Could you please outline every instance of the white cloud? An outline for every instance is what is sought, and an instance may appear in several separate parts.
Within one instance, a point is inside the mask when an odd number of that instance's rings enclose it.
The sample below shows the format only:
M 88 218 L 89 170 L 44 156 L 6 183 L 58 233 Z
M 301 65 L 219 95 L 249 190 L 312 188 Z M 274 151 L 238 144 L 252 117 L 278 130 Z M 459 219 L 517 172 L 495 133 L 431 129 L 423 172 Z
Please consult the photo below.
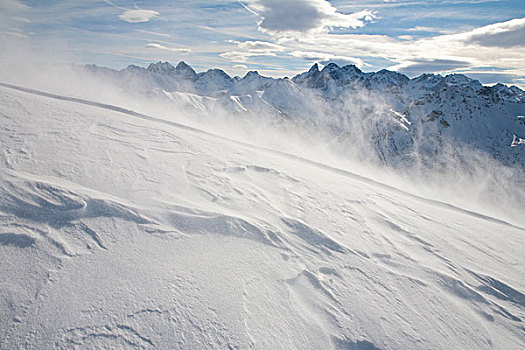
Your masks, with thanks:
M 191 49 L 187 48 L 178 48 L 168 47 L 158 43 L 148 43 L 146 46 L 147 48 L 151 48 L 165 50 L 173 52 L 184 53 L 190 53 L 191 51 Z
M 439 30 L 434 29 L 436 28 L 421 26 L 415 26 L 417 27 L 413 27 L 406 30 L 408 31 L 423 32 L 435 32 Z
M 491 67 L 498 67 L 512 70 L 515 75 L 525 75 L 525 35 L 521 35 L 524 19 L 517 19 L 487 26 L 455 34 L 438 34 L 432 37 L 420 38 L 393 38 L 385 35 L 339 34 L 322 33 L 315 35 L 306 35 L 291 39 L 277 41 L 297 57 L 321 61 L 322 55 L 318 56 L 314 54 L 321 52 L 328 53 L 334 57 L 355 57 L 366 61 L 379 59 L 385 62 L 391 61 L 390 69 L 404 71 L 412 76 L 424 72 L 446 73 L 459 70 L 465 71 Z
M 118 17 L 122 20 L 131 23 L 140 23 L 147 22 L 156 17 L 160 15 L 157 11 L 149 10 L 145 10 L 138 8 L 135 4 L 136 8 L 134 9 L 129 9 L 118 5 L 109 0 L 101 0 L 106 3 L 116 8 L 125 11 Z
M 448 59 L 431 59 L 424 58 L 417 60 L 407 61 L 393 68 L 396 69 L 395 70 L 406 74 L 410 76 L 416 76 L 424 73 L 437 72 L 451 72 L 461 68 L 467 68 L 471 65 L 469 61 L 464 61 Z
M 244 5 L 253 13 L 260 17 L 259 26 L 260 30 L 275 36 L 282 36 L 291 35 L 296 36 L 302 33 L 320 33 L 327 32 L 332 28 L 338 27 L 349 28 L 355 28 L 364 26 L 365 22 L 372 21 L 375 17 L 374 13 L 366 10 L 349 14 L 345 14 L 341 13 L 326 0 L 250 0 L 248 5 Z
M 513 84 L 520 85 L 523 90 L 523 84 L 525 81 L 523 78 L 523 75 L 516 74 L 511 70 L 504 70 L 500 72 L 474 71 L 470 70 L 470 71 L 463 72 L 472 78 L 477 79 L 483 84 L 493 84 L 499 82 L 507 84 Z
M 236 69 L 246 69 L 249 67 L 243 64 L 237 64 L 232 66 L 232 67 Z
M 238 47 L 245 50 L 255 52 L 267 52 L 280 51 L 284 51 L 285 49 L 283 46 L 276 44 L 268 42 L 260 41 L 245 41 L 243 42 L 238 42 Z
M 507 48 L 520 46 L 525 48 L 525 18 L 519 18 L 508 21 L 494 24 L 476 29 L 467 34 L 466 42 L 470 43 L 474 43 L 482 46 Z
M 26 38 L 29 36 L 22 32 L 14 30 L 12 30 L 8 31 L 2 32 L 3 34 L 8 35 L 13 37 L 22 38 Z
M 283 46 L 269 42 L 261 41 L 253 41 L 251 40 L 242 42 L 231 40 L 227 41 L 237 45 L 237 49 L 227 52 L 221 53 L 220 56 L 229 60 L 240 62 L 246 62 L 250 57 L 255 56 L 276 56 L 278 52 L 281 52 L 287 49 Z
M 229 52 L 224 52 L 219 55 L 219 56 L 232 61 L 237 62 L 246 62 L 248 61 L 250 57 L 259 56 L 276 56 L 276 52 L 259 52 L 239 51 L 227 51 Z
M 146 34 L 155 35 L 153 36 L 167 37 L 167 38 L 171 36 L 168 34 L 155 32 L 151 31 L 141 30 L 140 29 L 136 31 Z
M 19 22 L 25 23 L 29 23 L 32 21 L 29 19 L 24 17 L 20 17 L 16 16 L 11 18 L 14 19 L 12 20 Z
M 354 65 L 360 68 L 362 68 L 365 64 L 361 59 L 353 57 L 345 56 L 340 56 L 327 53 L 319 52 L 294 51 L 289 54 L 294 57 L 301 58 L 308 61 L 313 62 L 318 62 L 326 66 L 329 63 L 335 63 L 341 66 L 350 65 Z
M 236 62 L 247 62 L 250 56 L 246 52 L 234 51 L 228 51 L 226 52 L 220 53 L 219 56 L 228 60 Z
M 368 66 L 364 61 L 373 61 L 379 59 L 392 69 L 414 76 L 424 72 L 445 73 L 478 69 L 484 67 L 499 67 L 513 70 L 516 75 L 525 74 L 525 48 L 523 44 L 525 35 L 520 35 L 525 27 L 525 19 L 516 19 L 454 34 L 437 34 L 431 37 L 419 38 L 415 36 L 402 36 L 395 38 L 385 35 L 345 34 L 333 34 L 327 31 L 315 33 L 315 35 L 277 36 L 274 42 L 268 42 L 253 40 L 241 42 L 235 41 L 229 42 L 238 45 L 235 49 L 221 54 L 222 57 L 235 62 L 246 63 L 254 56 L 273 56 L 280 55 L 299 58 L 312 62 L 324 64 L 332 62 L 342 65 L 353 64 L 359 67 Z M 430 30 L 430 28 L 420 27 L 416 30 Z
M 122 13 L 119 17 L 120 19 L 130 23 L 138 23 L 147 22 L 156 17 L 160 14 L 159 13 L 151 10 L 134 9 L 132 10 L 127 10 Z

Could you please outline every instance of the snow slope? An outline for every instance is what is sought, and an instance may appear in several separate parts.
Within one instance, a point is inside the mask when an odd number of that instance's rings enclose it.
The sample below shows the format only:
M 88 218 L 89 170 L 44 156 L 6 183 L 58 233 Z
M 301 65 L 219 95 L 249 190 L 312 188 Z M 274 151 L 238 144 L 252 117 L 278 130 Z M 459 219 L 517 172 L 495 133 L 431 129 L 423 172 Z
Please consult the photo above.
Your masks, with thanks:
M 167 120 L 93 102 L 16 90 L 0 85 L 0 257 L 0 349 L 27 348 L 181 348 L 326 349 L 521 349 L 525 343 L 525 229 L 515 224 L 418 196 L 339 168 L 219 136 L 180 124 L 179 119 Z

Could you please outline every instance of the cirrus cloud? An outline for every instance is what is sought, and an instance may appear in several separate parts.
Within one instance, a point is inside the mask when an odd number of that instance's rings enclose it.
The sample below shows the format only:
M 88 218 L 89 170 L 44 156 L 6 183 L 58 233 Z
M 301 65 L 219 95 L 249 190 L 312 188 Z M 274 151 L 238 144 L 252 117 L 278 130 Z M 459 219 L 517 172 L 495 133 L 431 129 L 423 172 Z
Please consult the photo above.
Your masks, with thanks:
M 245 62 L 251 57 L 256 56 L 276 56 L 278 52 L 281 52 L 287 49 L 283 46 L 269 42 L 252 40 L 241 42 L 233 40 L 226 41 L 237 45 L 237 49 L 235 50 L 221 53 L 220 56 L 227 59 L 232 61 Z
M 248 62 L 248 61 L 250 57 L 259 56 L 276 56 L 276 52 L 270 52 L 238 51 L 227 51 L 229 52 L 224 52 L 219 54 L 219 56 L 234 62 Z
M 158 43 L 148 43 L 146 46 L 147 48 L 160 49 L 173 52 L 184 53 L 189 53 L 193 50 L 186 48 L 178 48 L 168 47 Z
M 257 52 L 265 52 L 280 51 L 284 51 L 284 47 L 280 45 L 268 42 L 262 41 L 256 41 L 248 40 L 250 41 L 239 42 L 231 41 L 237 43 L 239 48 L 250 51 Z
M 354 65 L 361 69 L 366 64 L 359 58 L 338 55 L 328 54 L 330 53 L 316 52 L 294 51 L 289 54 L 294 57 L 301 58 L 307 61 L 314 62 L 318 62 L 326 66 L 329 63 L 335 63 L 340 66 L 350 65 Z
M 18 0 L 0 0 L 0 9 L 4 10 L 5 11 L 23 11 L 31 9 L 32 8 Z
M 424 73 L 441 72 L 450 72 L 462 68 L 467 68 L 472 64 L 467 61 L 456 60 L 450 59 L 436 59 L 422 58 L 420 59 L 415 59 L 407 61 L 393 68 L 397 71 L 406 74 L 410 76 L 416 76 Z

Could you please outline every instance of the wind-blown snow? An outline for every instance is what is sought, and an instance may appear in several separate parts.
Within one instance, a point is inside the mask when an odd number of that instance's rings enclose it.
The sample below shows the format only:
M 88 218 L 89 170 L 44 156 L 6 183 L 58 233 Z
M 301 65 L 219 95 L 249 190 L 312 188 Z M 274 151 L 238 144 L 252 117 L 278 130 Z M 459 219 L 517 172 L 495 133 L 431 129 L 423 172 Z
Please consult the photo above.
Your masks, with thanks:
M 2 86 L 0 90 L 0 250 L 2 258 L 0 273 L 0 348 L 209 348 L 472 349 L 518 349 L 524 345 L 525 294 L 525 229 L 498 217 L 485 215 L 410 193 L 342 169 L 191 128 L 180 123 L 90 101 L 39 95 Z M 409 126 L 403 114 L 394 114 L 396 123 Z

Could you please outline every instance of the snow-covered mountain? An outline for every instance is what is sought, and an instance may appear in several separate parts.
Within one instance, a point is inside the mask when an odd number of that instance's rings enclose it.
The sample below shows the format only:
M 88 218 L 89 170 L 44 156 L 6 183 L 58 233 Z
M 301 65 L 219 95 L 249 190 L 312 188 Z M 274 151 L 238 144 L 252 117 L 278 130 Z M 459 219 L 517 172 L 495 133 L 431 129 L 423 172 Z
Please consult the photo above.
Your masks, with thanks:
M 451 159 L 461 162 L 465 148 L 486 154 L 504 164 L 523 169 L 525 165 L 525 146 L 514 140 L 524 140 L 525 134 L 525 92 L 515 86 L 508 87 L 502 84 L 488 87 L 464 75 L 456 74 L 445 76 L 427 74 L 411 79 L 400 73 L 384 70 L 366 74 L 353 65 L 340 67 L 332 63 L 320 70 L 317 63 L 308 71 L 292 78 L 276 79 L 263 77 L 256 72 L 249 72 L 243 77 L 231 77 L 221 70 L 213 69 L 198 74 L 183 61 L 175 67 L 164 61 L 143 68 L 132 66 L 120 71 L 110 71 L 93 66 L 85 67 L 91 72 L 121 87 L 170 101 L 191 111 L 205 111 L 217 115 L 252 115 L 270 120 L 286 119 L 304 125 L 314 126 L 349 145 L 358 144 L 363 148 L 371 150 L 375 161 L 397 167 L 409 167 L 416 164 L 431 167 Z
M 303 157 L 289 153 L 291 147 L 273 149 L 229 138 L 227 134 L 188 126 L 192 116 L 138 113 L 126 105 L 119 106 L 73 97 L 79 90 L 68 89 L 68 97 L 0 83 L 0 349 L 340 349 L 369 350 L 409 349 L 523 349 L 525 308 L 525 247 L 523 222 L 509 220 L 485 204 L 483 211 L 476 211 L 401 188 L 389 176 L 382 181 L 377 170 L 357 175 L 358 164 Z M 239 80 L 214 71 L 195 75 L 188 67 L 160 64 L 145 69 L 132 67 L 123 72 L 103 71 L 125 84 L 136 80 L 170 101 L 179 100 L 203 109 L 214 108 L 214 102 L 236 107 L 239 114 L 257 105 L 280 118 L 298 118 L 302 107 L 296 103 L 312 99 L 304 111 L 333 107 L 325 102 L 343 98 L 335 92 L 370 85 L 393 93 L 377 107 L 367 107 L 364 102 L 376 95 L 365 93 L 340 111 L 356 108 L 380 119 L 388 115 L 395 145 L 410 141 L 414 130 L 445 136 L 456 128 L 477 126 L 468 115 L 454 116 L 470 106 L 473 118 L 494 129 L 498 124 L 481 118 L 510 119 L 515 116 L 486 114 L 522 108 L 503 87 L 472 89 L 469 79 L 426 76 L 412 82 L 394 73 L 361 74 L 354 68 L 330 67 L 291 79 L 270 80 L 252 73 Z M 471 137 L 470 131 L 460 129 L 452 135 Z M 480 144 L 498 145 L 497 141 L 484 138 Z M 246 94 L 229 93 L 244 85 Z M 360 76 L 356 81 L 344 75 L 346 71 Z M 153 109 L 155 103 L 145 103 L 142 110 Z M 468 103 L 457 100 L 460 92 Z M 522 213 L 523 201 L 515 210 Z M 409 103 L 406 96 L 418 96 Z

